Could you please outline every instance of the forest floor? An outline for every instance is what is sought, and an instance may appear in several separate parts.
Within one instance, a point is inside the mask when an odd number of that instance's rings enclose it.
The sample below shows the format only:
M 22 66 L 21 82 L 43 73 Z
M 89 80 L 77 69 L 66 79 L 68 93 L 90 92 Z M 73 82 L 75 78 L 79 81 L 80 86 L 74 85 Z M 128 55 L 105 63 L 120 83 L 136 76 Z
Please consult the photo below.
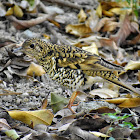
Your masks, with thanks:
M 140 14 L 139 9 L 137 12 L 138 16 L 134 15 L 132 8 L 128 3 L 108 2 L 99 2 L 92 0 L 72 0 L 68 1 L 56 0 L 41 0 L 21 1 L 15 0 L 7 2 L 3 0 L 0 4 L 0 108 L 0 138 L 3 140 L 14 139 L 19 139 L 26 140 L 30 139 L 37 140 L 59 140 L 75 140 L 122 139 L 140 139 L 140 100 L 139 95 L 130 92 L 116 86 L 106 81 L 98 79 L 97 83 L 94 84 L 92 88 L 85 92 L 90 94 L 81 93 L 77 98 L 76 102 L 80 102 L 78 106 L 74 106 L 73 109 L 77 114 L 73 114 L 68 108 L 64 109 L 72 93 L 69 89 L 61 87 L 60 85 L 50 79 L 47 74 L 44 74 L 44 70 L 37 64 L 36 60 L 32 60 L 19 51 L 15 53 L 25 40 L 29 38 L 39 38 L 54 44 L 58 44 L 73 45 L 99 55 L 110 62 L 124 67 L 125 71 L 120 74 L 120 78 L 127 84 L 132 86 L 140 93 Z M 15 132 L 13 133 L 9 133 L 9 129 Z

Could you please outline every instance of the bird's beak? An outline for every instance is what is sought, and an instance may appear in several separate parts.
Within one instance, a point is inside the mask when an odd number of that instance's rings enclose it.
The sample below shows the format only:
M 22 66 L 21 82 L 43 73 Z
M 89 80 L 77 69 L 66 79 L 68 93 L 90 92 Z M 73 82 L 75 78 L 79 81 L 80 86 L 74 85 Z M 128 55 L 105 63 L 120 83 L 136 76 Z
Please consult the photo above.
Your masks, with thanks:
M 22 51 L 22 46 L 19 47 L 14 49 L 13 48 L 13 53 L 16 53 L 20 51 L 21 53 Z

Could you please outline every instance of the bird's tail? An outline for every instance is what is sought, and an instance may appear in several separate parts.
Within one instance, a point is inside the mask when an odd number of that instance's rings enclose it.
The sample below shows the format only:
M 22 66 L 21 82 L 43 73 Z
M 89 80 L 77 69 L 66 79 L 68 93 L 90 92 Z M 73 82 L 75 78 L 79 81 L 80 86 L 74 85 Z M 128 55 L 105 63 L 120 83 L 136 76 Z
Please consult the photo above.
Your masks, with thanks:
M 89 71 L 84 71 L 84 73 L 85 73 L 89 76 L 94 76 L 92 77 L 99 76 L 108 81 L 117 85 L 122 88 L 135 93 L 140 94 L 140 91 L 138 91 L 130 85 L 129 85 L 124 82 L 116 75 L 111 71 L 93 71 L 89 70 L 91 71 L 87 70 Z

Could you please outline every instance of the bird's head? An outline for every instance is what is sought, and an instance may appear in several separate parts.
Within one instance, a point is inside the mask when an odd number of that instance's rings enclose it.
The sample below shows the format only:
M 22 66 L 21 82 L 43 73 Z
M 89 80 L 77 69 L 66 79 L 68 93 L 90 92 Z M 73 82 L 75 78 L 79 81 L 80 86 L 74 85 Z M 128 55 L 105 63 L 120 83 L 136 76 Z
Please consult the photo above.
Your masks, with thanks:
M 22 45 L 22 50 L 23 52 L 31 57 L 38 58 L 38 57 L 43 55 L 43 53 L 45 50 L 45 48 L 47 48 L 46 42 L 41 40 L 42 39 L 32 38 L 31 39 L 27 39 Z

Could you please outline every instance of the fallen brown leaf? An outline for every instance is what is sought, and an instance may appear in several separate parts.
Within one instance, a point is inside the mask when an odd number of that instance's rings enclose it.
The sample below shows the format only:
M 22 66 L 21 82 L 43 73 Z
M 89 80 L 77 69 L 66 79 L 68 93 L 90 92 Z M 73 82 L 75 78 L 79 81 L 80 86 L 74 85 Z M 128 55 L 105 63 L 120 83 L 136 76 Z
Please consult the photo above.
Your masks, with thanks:
M 110 18 L 104 17 L 106 18 L 102 18 L 98 23 L 94 30 L 97 32 L 101 30 L 105 25 L 108 26 L 105 24 L 110 24 L 108 23 L 116 21 L 115 20 L 115 18 L 114 17 Z M 104 28 L 104 30 L 105 30 L 105 29 Z
M 72 34 L 76 36 L 81 36 L 79 37 L 86 35 L 90 33 L 92 33 L 92 31 L 90 27 L 88 27 L 84 24 L 78 24 L 74 25 L 71 24 L 67 25 L 65 29 L 66 29 L 66 32 Z
M 132 31 L 133 29 L 133 33 L 134 32 L 133 28 L 134 29 L 131 24 L 130 19 L 131 18 L 127 15 L 126 15 L 123 22 L 119 24 L 122 24 L 120 25 L 120 29 L 118 31 L 115 35 L 111 35 L 110 38 L 111 39 L 115 41 L 118 46 L 120 46 L 126 39 L 130 34 Z
M 105 101 L 110 103 L 119 104 L 118 106 L 121 107 L 127 108 L 131 108 L 140 106 L 140 98 L 119 98 L 115 99 L 105 100 Z

